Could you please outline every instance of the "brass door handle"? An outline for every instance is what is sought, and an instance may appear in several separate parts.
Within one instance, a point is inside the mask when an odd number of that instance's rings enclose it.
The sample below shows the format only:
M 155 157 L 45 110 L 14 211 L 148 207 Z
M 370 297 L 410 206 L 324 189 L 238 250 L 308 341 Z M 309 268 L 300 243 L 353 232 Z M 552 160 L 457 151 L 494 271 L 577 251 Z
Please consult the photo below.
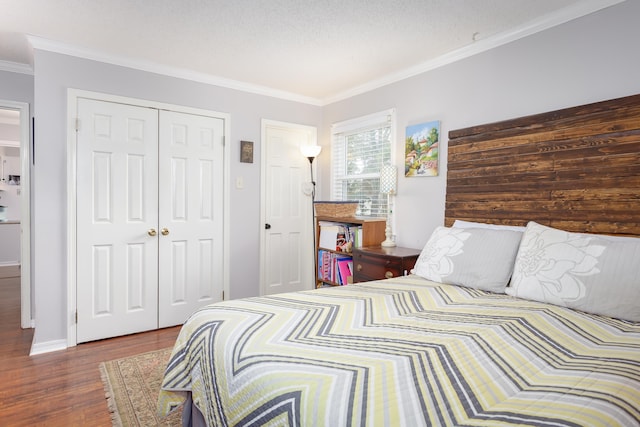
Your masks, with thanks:
M 393 277 L 393 273 L 390 271 L 386 271 L 385 274 L 385 278 L 388 279 L 392 278 Z
M 161 229 L 161 234 L 164 236 L 168 235 L 169 233 L 168 227 L 167 229 L 166 227 Z
M 363 268 L 361 264 L 357 264 L 356 267 L 356 269 L 358 272 L 362 270 L 362 268 Z
M 149 236 L 153 237 L 157 235 L 157 231 L 155 229 L 151 228 L 152 229 L 149 229 L 147 233 L 148 233 Z

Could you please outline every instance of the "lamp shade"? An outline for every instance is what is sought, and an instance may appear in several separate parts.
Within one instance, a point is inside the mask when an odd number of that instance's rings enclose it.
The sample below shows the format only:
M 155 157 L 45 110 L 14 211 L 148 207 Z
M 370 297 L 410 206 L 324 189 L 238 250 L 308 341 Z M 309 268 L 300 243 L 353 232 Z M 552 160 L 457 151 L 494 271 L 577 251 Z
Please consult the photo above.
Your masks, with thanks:
M 379 185 L 380 189 L 380 193 L 385 194 L 391 194 L 395 193 L 396 189 L 397 181 L 397 170 L 395 166 L 389 165 L 383 165 L 380 171 L 380 181 Z
M 300 145 L 300 150 L 303 156 L 309 158 L 314 158 L 318 156 L 321 151 L 322 147 L 318 145 L 302 145 L 301 147 Z

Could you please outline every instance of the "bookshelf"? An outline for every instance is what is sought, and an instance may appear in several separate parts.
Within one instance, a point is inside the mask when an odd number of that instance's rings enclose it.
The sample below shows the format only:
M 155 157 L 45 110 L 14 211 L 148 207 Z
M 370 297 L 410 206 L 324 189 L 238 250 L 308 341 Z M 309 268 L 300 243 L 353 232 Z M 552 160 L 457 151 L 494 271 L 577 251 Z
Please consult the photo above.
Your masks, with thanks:
M 358 217 L 342 217 L 327 215 L 317 215 L 316 220 L 316 287 L 331 286 L 338 286 L 353 283 L 353 250 L 358 247 L 373 246 L 379 245 L 385 238 L 386 219 L 382 218 Z M 340 234 L 344 234 L 345 244 L 342 243 Z

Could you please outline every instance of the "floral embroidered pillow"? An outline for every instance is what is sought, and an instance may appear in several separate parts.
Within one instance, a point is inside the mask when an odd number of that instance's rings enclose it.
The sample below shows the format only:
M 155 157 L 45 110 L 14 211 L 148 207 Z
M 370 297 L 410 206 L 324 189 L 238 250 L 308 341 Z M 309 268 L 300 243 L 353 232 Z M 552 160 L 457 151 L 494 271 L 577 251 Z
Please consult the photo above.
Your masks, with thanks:
M 634 321 L 640 321 L 640 239 L 613 239 L 603 236 L 572 233 L 530 222 L 525 230 L 515 263 L 511 286 L 505 290 L 507 294 L 519 297 L 568 307 L 591 313 L 604 315 Z
M 480 228 L 457 228 L 437 227 L 432 234 L 417 260 L 412 273 L 436 282 L 464 286 L 499 293 L 503 293 L 509 281 L 522 233 L 517 231 Z

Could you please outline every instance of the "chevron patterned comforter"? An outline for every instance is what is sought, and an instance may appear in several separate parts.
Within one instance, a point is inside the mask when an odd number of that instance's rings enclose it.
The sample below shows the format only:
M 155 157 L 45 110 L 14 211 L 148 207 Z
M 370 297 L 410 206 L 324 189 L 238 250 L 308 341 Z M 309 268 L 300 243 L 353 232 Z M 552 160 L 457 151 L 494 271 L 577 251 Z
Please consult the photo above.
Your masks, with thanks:
M 158 404 L 160 413 L 167 414 L 191 398 L 210 426 L 290 425 L 295 426 L 492 426 L 511 425 L 540 426 L 640 426 L 640 324 L 578 312 L 574 310 L 456 286 L 444 285 L 411 276 L 381 281 L 217 303 L 197 311 L 184 326 L 178 338 L 164 378 Z

